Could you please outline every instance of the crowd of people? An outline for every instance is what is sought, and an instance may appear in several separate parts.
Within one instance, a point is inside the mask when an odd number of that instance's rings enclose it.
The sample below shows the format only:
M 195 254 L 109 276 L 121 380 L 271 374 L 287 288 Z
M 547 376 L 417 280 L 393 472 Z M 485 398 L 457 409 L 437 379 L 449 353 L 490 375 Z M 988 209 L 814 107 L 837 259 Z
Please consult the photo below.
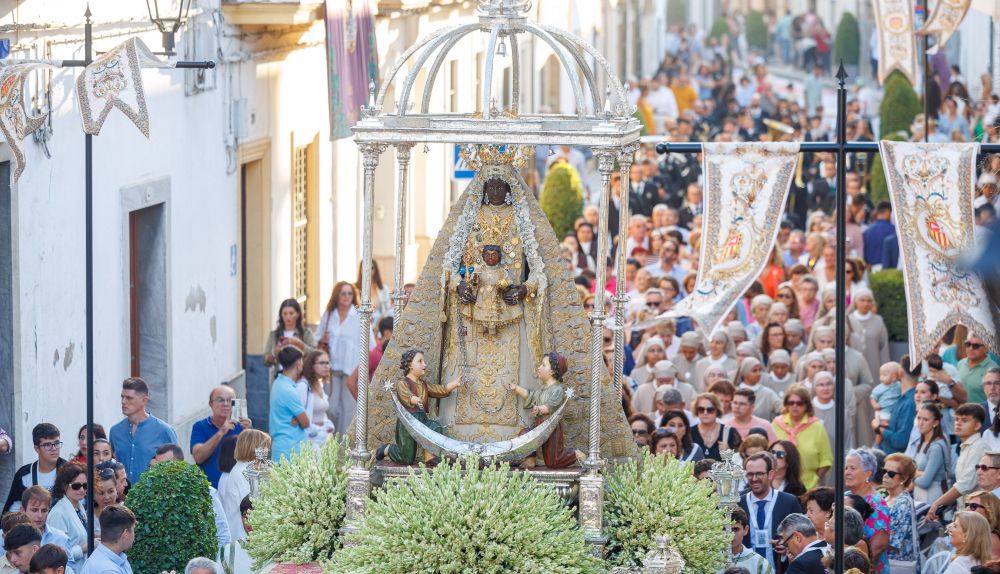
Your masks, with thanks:
M 625 180 L 613 173 L 607 237 L 602 237 L 589 152 L 567 147 L 538 148 L 533 173 L 525 179 L 542 182 L 551 164 L 565 162 L 581 173 L 589 200 L 571 233 L 561 239 L 562 261 L 575 280 L 585 310 L 592 311 L 599 264 L 611 269 L 613 282 L 625 286 L 626 352 L 622 404 L 638 447 L 693 463 L 692 473 L 704 479 L 725 450 L 736 451 L 745 470 L 745 493 L 733 515 L 732 568 L 726 571 L 818 573 L 829 570 L 835 505 L 844 505 L 846 562 L 864 574 L 919 572 L 929 525 L 947 524 L 947 536 L 937 543 L 950 552 L 946 573 L 1000 572 L 1000 366 L 984 341 L 961 328 L 950 330 L 924 360 L 892 359 L 885 320 L 868 282 L 872 272 L 896 267 L 900 259 L 890 203 L 871 201 L 872 154 L 849 154 L 847 176 L 847 308 L 845 339 L 837 341 L 834 328 L 836 164 L 831 154 L 802 153 L 779 234 L 764 271 L 725 319 L 724 326 L 705 338 L 684 317 L 658 320 L 653 328 L 636 328 L 674 308 L 695 289 L 704 211 L 702 168 L 697 155 L 657 153 L 652 146 L 642 146 Z M 149 389 L 138 377 L 123 381 L 120 407 L 124 418 L 107 431 L 95 424 L 93 450 L 87 451 L 86 428 L 79 429 L 77 451 L 68 461 L 63 453 L 60 429 L 42 422 L 31 432 L 36 458 L 15 473 L 3 510 L 5 562 L 0 573 L 131 572 L 125 553 L 133 545 L 135 515 L 124 505 L 129 486 L 157 461 L 193 459 L 210 482 L 219 548 L 246 538 L 251 504 L 245 470 L 261 447 L 275 460 L 349 430 L 356 409 L 360 324 L 360 273 L 356 282 L 337 282 L 317 328 L 305 325 L 302 310 L 295 298 L 281 303 L 264 362 L 273 369 L 267 433 L 254 429 L 227 386 L 212 388 L 207 401 L 212 414 L 194 424 L 187 451 L 178 444 L 177 433 L 148 411 Z M 828 141 L 833 136 L 823 107 L 823 78 L 829 73 L 830 32 L 815 15 L 772 15 L 768 21 L 773 43 L 769 54 L 747 47 L 744 19 L 738 11 L 728 16 L 729 33 L 714 39 L 695 27 L 670 27 L 666 53 L 654 77 L 628 82 L 644 131 L 675 142 Z M 918 116 L 906 137 L 916 141 L 1000 141 L 1000 99 L 984 75 L 973 98 L 957 66 L 930 82 L 931 117 Z M 369 338 L 369 371 L 374 372 L 393 333 L 393 306 L 376 264 L 371 283 L 373 327 Z M 835 346 L 844 346 L 845 493 L 834 492 Z M 878 93 L 859 86 L 847 104 L 849 140 L 872 141 Z M 976 224 L 983 231 L 995 221 L 1000 156 L 985 159 L 977 179 Z M 804 81 L 776 82 L 767 63 L 779 62 L 810 71 Z M 186 574 L 217 572 L 211 559 L 194 558 Z M 94 549 L 87 546 L 87 505 L 93 506 L 97 537 Z M 626 229 L 618 229 L 619 213 L 627 193 L 630 215 Z M 607 240 L 614 256 L 598 261 L 598 244 Z M 613 277 L 615 257 L 625 257 L 625 276 Z M 0 455 L 11 450 L 11 438 L 0 430 Z M 614 358 L 610 328 L 605 331 L 607 364 Z M 237 552 L 237 572 L 249 571 L 249 558 Z M 86 463 L 91 456 L 97 472 L 87 477 Z

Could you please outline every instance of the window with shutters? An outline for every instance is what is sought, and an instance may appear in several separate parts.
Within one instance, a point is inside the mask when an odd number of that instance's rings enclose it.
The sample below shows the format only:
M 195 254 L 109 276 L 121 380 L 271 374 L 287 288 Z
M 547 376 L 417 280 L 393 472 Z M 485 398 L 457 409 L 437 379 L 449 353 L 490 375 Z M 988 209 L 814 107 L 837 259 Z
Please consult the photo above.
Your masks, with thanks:
M 304 309 L 309 305 L 308 293 L 309 289 L 309 224 L 309 145 L 294 148 L 293 156 L 291 193 L 292 199 L 292 281 L 293 295 Z

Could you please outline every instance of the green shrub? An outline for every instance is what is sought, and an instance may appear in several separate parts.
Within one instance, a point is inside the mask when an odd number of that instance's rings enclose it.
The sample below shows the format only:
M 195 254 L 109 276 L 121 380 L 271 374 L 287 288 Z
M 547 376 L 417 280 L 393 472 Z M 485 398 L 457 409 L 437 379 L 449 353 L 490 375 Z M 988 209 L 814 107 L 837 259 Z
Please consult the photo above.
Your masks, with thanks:
M 602 562 L 592 556 L 571 511 L 550 487 L 538 483 L 526 473 L 516 472 L 505 466 L 480 467 L 479 460 L 469 459 L 462 464 L 441 463 L 430 473 L 424 472 L 393 483 L 378 492 L 361 519 L 360 530 L 351 536 L 351 542 L 335 554 L 327 572 L 348 574 L 408 574 L 417 572 L 440 574 L 596 574 L 604 571 Z
M 688 4 L 687 0 L 668 0 L 667 9 L 667 25 L 677 25 L 686 26 L 688 23 Z
M 766 50 L 768 45 L 768 29 L 761 13 L 755 10 L 750 10 L 745 21 L 746 30 L 745 34 L 750 47 L 762 50 Z
M 567 233 L 573 232 L 575 220 L 582 215 L 583 207 L 583 190 L 579 175 L 573 167 L 564 162 L 554 163 L 550 168 L 543 183 L 543 187 L 540 198 L 540 206 L 546 215 L 560 241 Z
M 270 478 L 262 487 L 260 496 L 253 502 L 253 508 L 248 517 L 252 529 L 245 546 L 257 569 L 267 561 L 305 563 L 328 559 L 332 555 L 338 544 L 338 531 L 344 519 L 347 480 L 346 475 L 351 460 L 343 454 L 347 452 L 346 443 L 331 437 L 318 453 L 309 445 L 272 468 Z
M 873 203 L 877 205 L 881 201 L 889 201 L 889 193 L 887 187 L 884 168 L 879 153 L 873 155 L 873 162 L 870 183 L 870 196 Z M 891 133 L 883 136 L 882 139 L 890 141 L 905 141 L 908 139 L 898 133 Z
M 834 49 L 834 63 L 842 59 L 845 65 L 850 65 L 857 66 L 859 62 L 860 48 L 860 32 L 857 20 L 851 12 L 844 12 L 837 28 Z
M 885 323 L 891 341 L 903 342 L 908 340 L 908 324 L 907 319 L 908 313 L 905 293 L 903 272 L 899 269 L 886 269 L 869 274 L 869 284 L 878 307 L 878 311 Z
M 893 72 L 887 77 L 883 87 L 884 95 L 880 105 L 880 133 L 884 135 L 902 131 L 909 133 L 910 127 L 915 117 L 922 112 L 922 106 L 920 100 L 910 83 L 902 73 L 897 70 Z
M 183 571 L 189 559 L 200 556 L 215 557 L 217 549 L 216 527 L 208 480 L 199 467 L 180 461 L 164 461 L 151 466 L 129 490 L 125 504 L 136 515 L 135 544 L 129 552 L 129 560 L 135 574 L 158 574 L 165 570 Z
M 723 553 L 730 546 L 732 535 L 710 481 L 700 481 L 694 478 L 691 464 L 669 458 L 655 457 L 647 451 L 640 465 L 634 460 L 615 467 L 608 478 L 606 496 L 605 515 L 609 540 L 607 549 L 609 564 L 631 567 L 640 565 L 644 556 L 654 546 L 654 535 L 669 533 L 673 546 L 687 562 L 685 572 L 713 572 L 724 568 L 725 560 Z
M 716 18 L 712 25 L 709 35 L 709 38 L 718 39 L 725 35 L 730 35 L 730 30 L 729 25 L 725 17 L 719 16 L 721 17 Z

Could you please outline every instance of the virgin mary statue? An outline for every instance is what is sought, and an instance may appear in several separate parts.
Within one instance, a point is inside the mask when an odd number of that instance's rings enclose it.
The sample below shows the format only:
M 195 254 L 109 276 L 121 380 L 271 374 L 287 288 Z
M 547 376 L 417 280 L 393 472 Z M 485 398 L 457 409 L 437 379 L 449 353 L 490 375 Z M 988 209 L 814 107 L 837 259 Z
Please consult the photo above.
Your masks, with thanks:
M 531 422 L 520 397 L 505 385 L 510 381 L 530 390 L 538 387 L 534 372 L 545 353 L 556 351 L 567 358 L 568 368 L 563 384 L 575 392 L 563 415 L 566 447 L 588 451 L 588 413 L 590 389 L 590 326 L 571 276 L 562 261 L 554 232 L 526 184 L 503 154 L 496 154 L 494 163 L 482 163 L 465 193 L 457 201 L 436 240 L 409 301 L 394 327 L 394 334 L 373 377 L 369 401 L 369 450 L 393 441 L 396 413 L 384 382 L 399 379 L 398 367 L 402 353 L 411 348 L 425 352 L 428 382 L 449 381 L 461 376 L 463 384 L 448 397 L 440 400 L 436 416 L 448 436 L 462 441 L 483 443 L 512 439 Z M 634 455 L 636 451 L 618 395 L 603 372 L 601 456 L 616 459 Z

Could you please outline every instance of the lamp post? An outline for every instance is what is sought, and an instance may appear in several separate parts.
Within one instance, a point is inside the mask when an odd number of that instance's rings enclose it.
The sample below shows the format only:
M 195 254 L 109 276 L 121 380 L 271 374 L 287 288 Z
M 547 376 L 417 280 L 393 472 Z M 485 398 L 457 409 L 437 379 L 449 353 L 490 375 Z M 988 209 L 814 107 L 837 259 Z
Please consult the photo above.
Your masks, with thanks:
M 270 460 L 270 456 L 269 449 L 265 447 L 257 447 L 255 450 L 255 461 L 248 466 L 242 473 L 249 483 L 250 489 L 249 496 L 251 500 L 257 499 L 260 495 L 264 486 L 269 481 L 272 464 Z
M 162 45 L 166 55 L 173 55 L 175 46 L 175 34 L 186 21 L 192 0 L 146 0 L 150 20 L 158 28 L 162 35 Z
M 725 528 L 730 528 L 733 510 L 739 505 L 740 487 L 745 476 L 745 472 L 741 466 L 736 463 L 737 453 L 729 449 L 721 451 L 721 461 L 714 464 L 709 472 L 711 478 L 715 485 L 720 507 L 724 510 L 726 519 Z M 732 558 L 730 550 L 730 564 Z

